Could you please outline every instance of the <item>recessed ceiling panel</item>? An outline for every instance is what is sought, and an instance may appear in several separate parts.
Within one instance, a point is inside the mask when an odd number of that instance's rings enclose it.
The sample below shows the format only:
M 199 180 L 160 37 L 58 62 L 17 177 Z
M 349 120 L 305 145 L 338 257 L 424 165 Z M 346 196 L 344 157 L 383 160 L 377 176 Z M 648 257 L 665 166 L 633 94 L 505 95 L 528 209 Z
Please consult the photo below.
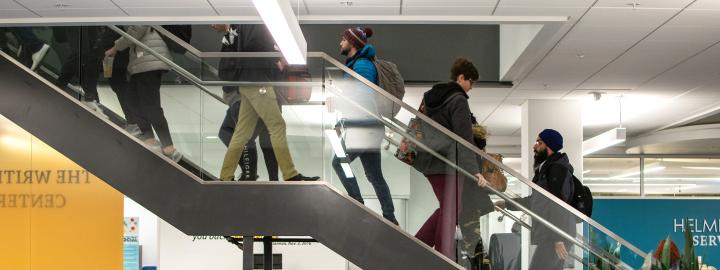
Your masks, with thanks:
M 183 8 L 202 8 L 209 7 L 208 1 L 204 0 L 150 0 L 152 1 L 144 0 L 114 0 L 114 2 L 124 9 L 127 8 L 150 7 L 160 7 Z
M 36 17 L 38 16 L 29 11 L 25 9 L 0 9 L 0 18 L 8 19 L 13 18 L 29 18 Z
M 215 10 L 222 16 L 259 16 L 256 9 L 252 6 L 215 6 Z
M 16 0 L 21 4 L 32 10 L 41 9 L 55 9 L 62 8 L 81 9 L 85 8 L 104 9 L 117 8 L 110 0 L 61 0 L 49 1 L 27 0 Z
M 207 6 L 205 7 L 194 7 L 196 8 L 182 7 L 171 8 L 165 7 L 164 8 L 158 7 L 129 8 L 123 9 L 127 12 L 132 16 L 153 16 L 158 17 L 167 16 L 212 16 L 217 15 L 211 7 Z
M 457 7 L 451 6 L 441 7 L 419 6 L 403 6 L 402 11 L 402 15 L 435 15 L 433 16 L 442 15 L 467 16 L 487 16 L 491 15 L 494 8 L 493 6 L 479 7 L 481 6 Z
M 0 2 L 0 10 L 2 9 L 17 10 L 21 9 L 25 9 L 24 7 L 20 5 L 13 1 L 8 0 Z
M 114 17 L 127 16 L 121 9 L 115 8 L 101 9 L 77 9 L 73 8 L 53 9 L 39 9 L 33 10 L 37 13 L 43 17 Z

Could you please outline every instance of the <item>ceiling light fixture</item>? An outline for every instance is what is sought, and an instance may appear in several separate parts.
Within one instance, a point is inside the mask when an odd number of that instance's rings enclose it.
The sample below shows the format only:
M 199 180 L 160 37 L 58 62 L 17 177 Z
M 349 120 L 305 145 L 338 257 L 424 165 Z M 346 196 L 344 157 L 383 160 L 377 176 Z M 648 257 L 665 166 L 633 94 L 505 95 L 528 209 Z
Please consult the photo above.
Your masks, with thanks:
M 592 138 L 587 140 L 583 142 L 582 146 L 583 152 L 583 157 L 593 153 L 612 146 L 616 145 L 625 141 L 626 139 L 626 128 L 614 128 L 612 129 Z
M 265 24 L 267 26 L 280 50 L 288 63 L 292 65 L 303 65 L 307 64 L 307 43 L 303 35 L 298 22 L 288 0 L 252 0 L 253 3 Z
M 626 139 L 627 131 L 622 125 L 622 96 L 618 97 L 619 119 L 619 126 L 587 140 L 583 142 L 582 146 L 583 152 L 583 156 L 587 155 L 618 144 L 624 142 Z M 602 92 L 591 92 L 594 96 L 597 101 L 602 97 Z

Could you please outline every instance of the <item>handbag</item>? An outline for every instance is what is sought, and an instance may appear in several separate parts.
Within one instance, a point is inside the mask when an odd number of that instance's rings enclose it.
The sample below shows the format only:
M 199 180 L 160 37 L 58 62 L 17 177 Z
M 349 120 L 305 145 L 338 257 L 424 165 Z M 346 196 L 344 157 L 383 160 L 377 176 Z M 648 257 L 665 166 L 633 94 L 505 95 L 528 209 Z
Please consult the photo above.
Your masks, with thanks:
M 494 189 L 501 192 L 505 192 L 507 189 L 507 179 L 503 173 L 502 169 L 487 160 L 483 159 L 481 164 L 482 174 L 484 178 L 488 181 L 490 186 Z M 493 154 L 487 153 L 492 157 L 502 163 L 503 157 L 501 154 Z
M 403 137 L 395 153 L 395 157 L 401 161 L 411 166 L 413 166 L 418 153 L 418 145 L 405 137 Z M 406 133 L 410 136 L 414 137 L 418 141 L 422 141 L 424 134 L 421 130 L 421 120 L 415 117 L 410 120 L 408 125 L 408 129 Z M 418 111 L 424 114 L 425 112 L 424 103 L 424 99 L 419 106 Z

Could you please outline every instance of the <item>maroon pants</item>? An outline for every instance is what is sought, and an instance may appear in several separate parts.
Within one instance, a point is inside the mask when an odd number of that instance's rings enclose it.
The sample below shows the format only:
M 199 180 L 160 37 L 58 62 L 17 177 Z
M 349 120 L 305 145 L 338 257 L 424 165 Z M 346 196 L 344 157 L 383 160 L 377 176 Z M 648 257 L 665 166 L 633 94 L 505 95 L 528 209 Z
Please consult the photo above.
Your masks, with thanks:
M 426 175 L 439 202 L 439 207 L 428 219 L 420 229 L 416 235 L 417 238 L 426 244 L 434 248 L 441 253 L 452 260 L 456 261 L 455 240 L 455 235 L 458 218 L 458 214 L 460 210 L 460 206 L 463 182 L 457 175 Z

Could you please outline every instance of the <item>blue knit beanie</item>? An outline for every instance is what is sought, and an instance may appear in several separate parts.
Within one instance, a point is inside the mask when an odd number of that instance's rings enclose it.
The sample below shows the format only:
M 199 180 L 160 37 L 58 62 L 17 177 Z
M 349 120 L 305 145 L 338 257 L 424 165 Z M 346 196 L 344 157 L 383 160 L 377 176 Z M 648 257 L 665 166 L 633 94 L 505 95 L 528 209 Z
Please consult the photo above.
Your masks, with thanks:
M 563 147 L 563 138 L 561 134 L 557 131 L 552 129 L 544 129 L 539 135 L 540 139 L 552 150 L 556 152 L 562 149 Z

